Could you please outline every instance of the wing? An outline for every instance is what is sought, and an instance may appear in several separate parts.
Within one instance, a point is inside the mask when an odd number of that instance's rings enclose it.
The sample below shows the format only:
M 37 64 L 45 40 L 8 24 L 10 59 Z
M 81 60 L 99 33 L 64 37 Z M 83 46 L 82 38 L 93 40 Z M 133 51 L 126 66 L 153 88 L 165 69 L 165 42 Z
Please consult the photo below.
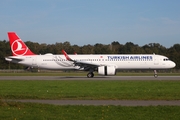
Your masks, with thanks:
M 81 68 L 79 69 L 84 68 L 84 70 L 94 69 L 94 70 L 101 65 L 93 63 L 92 63 L 81 61 L 74 60 L 69 57 L 67 53 L 63 50 L 62 51 L 62 52 L 68 61 L 72 61 L 73 62 L 75 66 L 79 66 Z

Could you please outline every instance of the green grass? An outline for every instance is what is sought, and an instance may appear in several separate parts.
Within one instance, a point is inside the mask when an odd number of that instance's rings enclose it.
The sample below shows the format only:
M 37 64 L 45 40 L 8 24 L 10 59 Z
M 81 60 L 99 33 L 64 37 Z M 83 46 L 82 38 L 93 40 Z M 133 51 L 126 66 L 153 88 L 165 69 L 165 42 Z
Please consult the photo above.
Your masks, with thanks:
M 4 102 L 0 102 L 0 116 L 1 120 L 127 120 L 131 119 L 136 120 L 179 120 L 180 118 L 180 107 L 178 106 L 161 106 L 153 107 L 155 106 L 143 107 L 133 107 L 113 106 L 81 106 L 83 105 L 75 106 L 70 106 L 68 105 L 64 106 L 60 106 L 41 104 L 23 103 L 7 102 L 9 103 Z
M 180 100 L 180 81 L 130 81 L 109 81 L 92 80 L 82 81 L 79 80 L 75 81 L 60 81 L 50 80 L 46 81 L 40 80 L 29 81 L 23 80 L 16 81 L 10 80 L 2 80 L 0 83 L 0 98 L 3 99 L 108 99 L 116 99 L 139 100 Z M 150 106 L 146 107 L 140 106 L 135 107 L 117 106 L 87 106 L 79 105 L 71 106 L 69 105 L 59 106 L 43 104 L 30 103 L 10 102 L 0 101 L 0 119 L 3 120 L 61 120 L 120 120 L 118 119 L 124 120 L 128 119 L 139 120 L 180 120 L 180 106 Z
M 52 80 L 44 81 L 43 80 L 37 81 L 39 80 L 30 81 L 22 80 L 18 81 L 8 80 L 9 81 L 4 80 L 0 82 L 0 98 L 5 99 L 78 99 L 85 100 L 89 99 L 98 100 L 107 100 L 111 99 L 116 100 L 124 100 L 122 99 L 131 100 L 180 100 L 180 81 L 124 81 L 114 81 L 116 80 L 110 81 L 92 80 L 82 81 L 64 81 L 66 80 L 60 81 L 50 81 Z

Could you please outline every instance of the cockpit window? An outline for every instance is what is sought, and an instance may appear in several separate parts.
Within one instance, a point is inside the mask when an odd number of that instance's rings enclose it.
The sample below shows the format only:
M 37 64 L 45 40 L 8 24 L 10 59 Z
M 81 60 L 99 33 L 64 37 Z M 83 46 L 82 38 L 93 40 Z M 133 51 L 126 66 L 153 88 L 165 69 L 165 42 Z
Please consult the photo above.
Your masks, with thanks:
M 169 59 L 168 58 L 164 58 L 163 61 L 169 61 Z

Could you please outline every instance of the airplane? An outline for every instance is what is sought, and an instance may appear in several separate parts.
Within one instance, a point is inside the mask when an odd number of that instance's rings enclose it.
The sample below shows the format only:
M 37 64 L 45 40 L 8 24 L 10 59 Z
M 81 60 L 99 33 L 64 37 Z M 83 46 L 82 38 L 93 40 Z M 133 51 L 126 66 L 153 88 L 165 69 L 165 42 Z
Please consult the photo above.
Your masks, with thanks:
M 12 55 L 12 56 L 5 57 L 5 60 L 11 62 L 20 64 L 34 68 L 48 69 L 55 70 L 80 70 L 89 71 L 87 75 L 88 79 L 94 77 L 94 72 L 97 71 L 99 75 L 105 75 L 103 76 L 112 75 L 116 75 L 116 71 L 118 70 L 122 70 L 131 69 L 138 70 L 143 69 L 154 70 L 154 77 L 158 77 L 157 71 L 155 70 L 163 69 L 167 69 L 174 68 L 176 65 L 173 61 L 169 60 L 166 56 L 153 54 L 94 54 L 96 55 L 90 54 L 78 54 L 68 55 L 63 49 L 62 52 L 63 54 L 52 55 L 54 54 L 49 53 L 42 55 L 38 55 L 33 53 L 26 45 L 18 36 L 15 32 L 8 32 L 9 42 L 11 47 Z

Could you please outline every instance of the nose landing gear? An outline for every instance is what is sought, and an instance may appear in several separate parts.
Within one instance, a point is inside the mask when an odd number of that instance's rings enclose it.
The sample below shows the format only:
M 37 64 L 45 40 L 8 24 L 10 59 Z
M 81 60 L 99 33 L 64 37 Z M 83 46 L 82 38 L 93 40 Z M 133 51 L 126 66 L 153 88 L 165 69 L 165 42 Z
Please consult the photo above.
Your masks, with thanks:
M 154 77 L 157 78 L 158 76 L 156 69 L 155 71 L 154 69 Z

